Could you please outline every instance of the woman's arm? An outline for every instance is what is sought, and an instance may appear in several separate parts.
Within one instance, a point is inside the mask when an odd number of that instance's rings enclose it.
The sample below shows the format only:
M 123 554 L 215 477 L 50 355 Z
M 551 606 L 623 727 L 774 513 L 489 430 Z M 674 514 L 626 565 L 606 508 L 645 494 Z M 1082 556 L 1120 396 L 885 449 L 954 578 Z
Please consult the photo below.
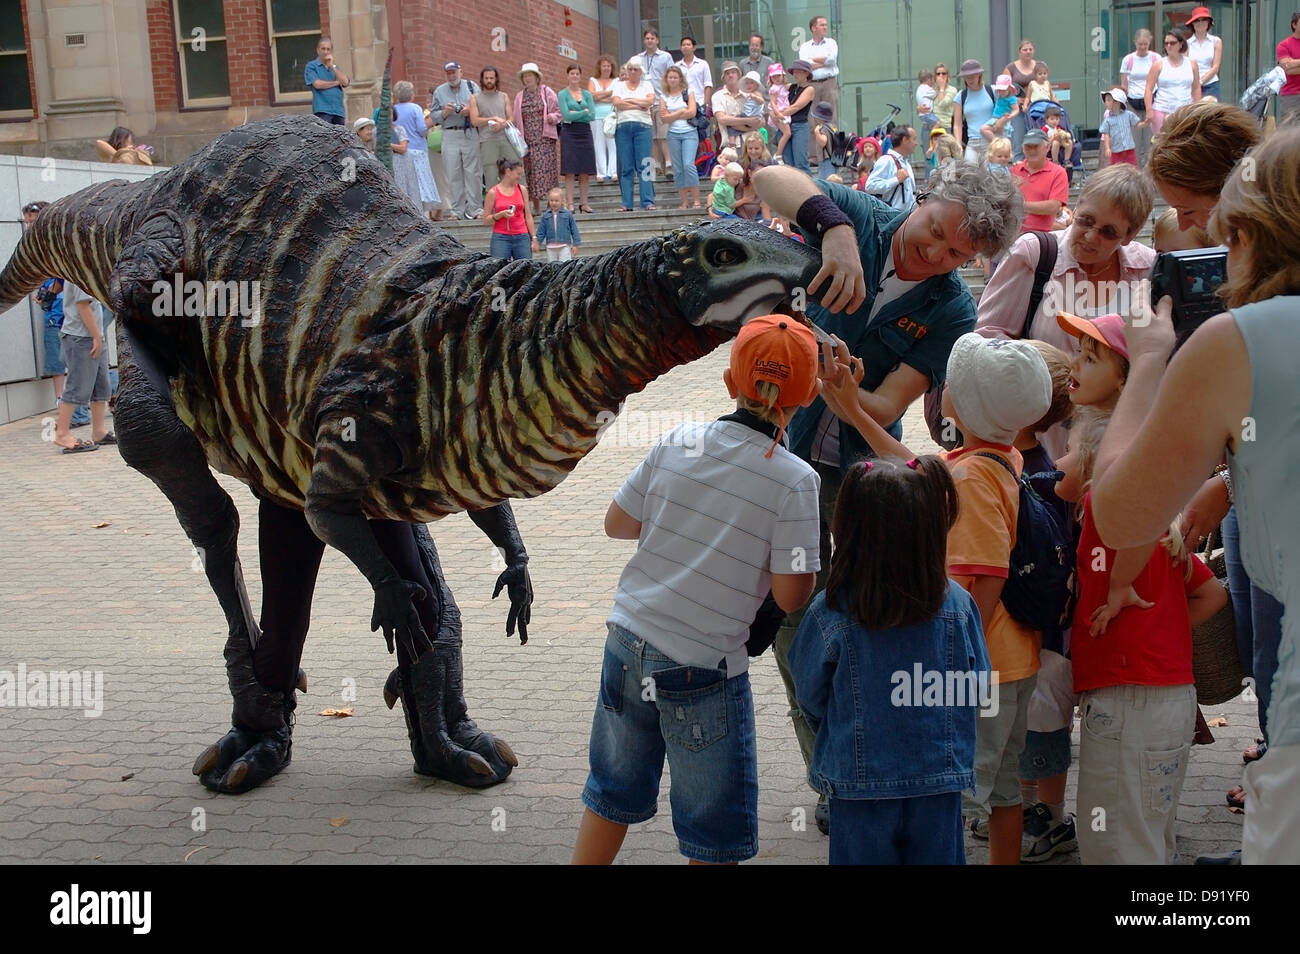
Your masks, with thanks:
M 1191 627 L 1196 627 L 1209 620 L 1227 604 L 1229 598 L 1227 589 L 1216 579 L 1209 579 L 1190 594 L 1187 595 L 1187 600 Z
M 1244 341 L 1230 314 L 1221 314 L 1202 325 L 1165 369 L 1165 360 L 1174 339 L 1168 298 L 1162 299 L 1154 316 L 1129 317 L 1127 335 L 1132 362 L 1130 374 L 1105 434 L 1094 470 L 1093 510 L 1101 539 L 1110 547 L 1135 546 L 1161 537 L 1175 515 L 1189 502 L 1227 448 L 1234 448 L 1251 407 L 1252 373 Z
M 1201 82 L 1198 63 L 1192 59 L 1192 71 L 1193 75 L 1192 90 L 1192 102 L 1198 102 L 1202 97 L 1202 84 Z
M 1021 336 L 1032 290 L 1034 272 L 1037 264 L 1038 241 L 1031 238 L 1026 242 L 1018 238 L 983 290 L 978 304 L 976 332 L 986 337 L 1016 339 Z M 1044 300 L 1049 302 L 1060 289 L 1050 278 L 1045 288 Z M 1031 264 L 1030 248 L 1036 253 Z
M 566 88 L 558 96 L 561 117 L 564 122 L 572 123 L 589 120 L 584 106 L 573 102 L 571 91 Z
M 404 141 L 394 141 L 390 144 L 393 152 L 400 155 L 406 154 L 408 147 L 408 141 L 402 140 Z
M 961 135 L 962 125 L 964 118 L 962 104 L 958 101 L 954 101 L 952 129 L 950 131 L 959 144 L 961 143 Z
M 519 187 L 522 194 L 522 203 L 526 220 L 526 226 L 530 237 L 533 250 L 537 251 L 540 247 L 538 243 L 536 226 L 531 208 L 527 187 L 521 183 Z
M 490 228 L 494 226 L 495 222 L 504 214 L 504 210 L 500 213 L 488 210 L 495 208 L 495 201 L 497 193 L 497 187 L 495 185 L 488 189 L 484 199 L 483 210 L 481 218 Z
M 1205 77 L 1202 77 L 1201 81 L 1202 85 L 1214 82 L 1218 79 L 1223 52 L 1223 43 L 1221 38 L 1216 37 L 1213 60 L 1210 68 Z
M 594 102 L 602 103 L 611 101 L 612 97 L 612 83 L 610 89 L 602 89 L 594 77 L 589 80 L 589 88 L 592 94 Z
M 1158 77 L 1160 73 L 1162 61 L 1158 61 L 1153 64 L 1147 77 L 1146 88 L 1144 94 L 1145 110 L 1148 121 L 1153 108 L 1153 98 L 1157 85 Z
M 804 87 L 795 101 L 791 103 L 787 109 L 782 111 L 782 115 L 786 117 L 791 117 L 796 113 L 800 111 L 811 102 L 815 95 L 815 89 L 810 85 Z
M 698 109 L 695 96 L 692 92 L 688 90 L 687 95 L 687 104 L 686 108 L 683 112 L 682 118 L 689 119 L 693 118 L 697 115 Z

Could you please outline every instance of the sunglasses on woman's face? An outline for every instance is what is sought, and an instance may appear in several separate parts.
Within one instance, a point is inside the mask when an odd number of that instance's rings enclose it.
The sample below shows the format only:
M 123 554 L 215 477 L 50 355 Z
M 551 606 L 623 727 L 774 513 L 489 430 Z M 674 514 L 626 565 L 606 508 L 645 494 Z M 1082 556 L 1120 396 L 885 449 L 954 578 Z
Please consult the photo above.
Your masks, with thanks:
M 948 71 L 938 71 L 937 70 L 936 75 L 949 75 Z
M 1166 46 L 1175 46 L 1179 45 L 1179 41 L 1175 40 L 1166 40 L 1164 44 Z

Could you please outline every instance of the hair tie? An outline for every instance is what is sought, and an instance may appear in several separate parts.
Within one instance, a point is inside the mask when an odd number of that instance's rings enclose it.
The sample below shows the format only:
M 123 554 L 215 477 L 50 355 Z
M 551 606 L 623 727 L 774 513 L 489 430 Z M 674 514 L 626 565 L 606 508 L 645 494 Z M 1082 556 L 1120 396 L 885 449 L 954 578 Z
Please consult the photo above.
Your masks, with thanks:
M 914 458 L 907 462 L 906 465 L 911 469 L 915 470 L 919 470 L 919 463 L 918 459 L 914 457 Z
M 865 465 L 864 470 L 869 471 L 872 469 L 872 461 L 868 460 L 863 462 Z

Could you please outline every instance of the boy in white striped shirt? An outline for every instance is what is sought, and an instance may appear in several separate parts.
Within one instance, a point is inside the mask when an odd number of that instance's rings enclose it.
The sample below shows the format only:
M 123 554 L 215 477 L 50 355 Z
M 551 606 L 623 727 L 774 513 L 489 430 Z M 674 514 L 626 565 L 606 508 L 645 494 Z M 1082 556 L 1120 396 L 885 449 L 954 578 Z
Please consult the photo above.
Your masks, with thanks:
M 818 396 L 817 347 L 811 329 L 788 317 L 766 316 L 749 320 L 736 339 L 724 378 L 738 410 L 716 421 L 684 423 L 662 439 L 617 492 L 604 521 L 609 537 L 638 540 L 638 547 L 620 578 L 611 615 L 590 745 L 590 774 L 582 797 L 586 806 L 573 856 L 574 863 L 611 864 L 630 825 L 655 816 L 665 756 L 671 769 L 673 822 L 682 854 L 693 863 L 738 863 L 757 854 L 757 757 L 746 644 L 751 624 L 769 590 L 785 613 L 802 607 L 812 593 L 819 564 L 819 479 L 815 471 L 784 447 L 784 429 L 794 412 Z

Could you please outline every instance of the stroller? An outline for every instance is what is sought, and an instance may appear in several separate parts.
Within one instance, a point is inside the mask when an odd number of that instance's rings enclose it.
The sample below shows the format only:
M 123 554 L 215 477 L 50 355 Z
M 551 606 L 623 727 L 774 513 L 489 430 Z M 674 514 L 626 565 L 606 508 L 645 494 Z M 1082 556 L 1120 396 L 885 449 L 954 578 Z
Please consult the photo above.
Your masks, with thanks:
M 1080 177 L 1081 183 L 1086 176 L 1082 159 L 1082 143 L 1080 137 L 1074 130 L 1068 114 L 1064 107 L 1047 100 L 1040 100 L 1030 105 L 1027 116 L 1030 126 L 1043 127 L 1045 124 L 1044 115 L 1048 106 L 1055 105 L 1062 110 L 1060 128 L 1071 135 L 1073 142 L 1068 160 L 1065 164 L 1068 181 L 1072 184 L 1076 172 Z
M 1265 123 L 1266 119 L 1271 112 L 1270 107 L 1273 96 L 1277 94 L 1285 83 L 1286 75 L 1282 67 L 1278 66 L 1261 76 L 1248 87 L 1241 100 L 1241 107 L 1256 117 L 1262 127 Z

